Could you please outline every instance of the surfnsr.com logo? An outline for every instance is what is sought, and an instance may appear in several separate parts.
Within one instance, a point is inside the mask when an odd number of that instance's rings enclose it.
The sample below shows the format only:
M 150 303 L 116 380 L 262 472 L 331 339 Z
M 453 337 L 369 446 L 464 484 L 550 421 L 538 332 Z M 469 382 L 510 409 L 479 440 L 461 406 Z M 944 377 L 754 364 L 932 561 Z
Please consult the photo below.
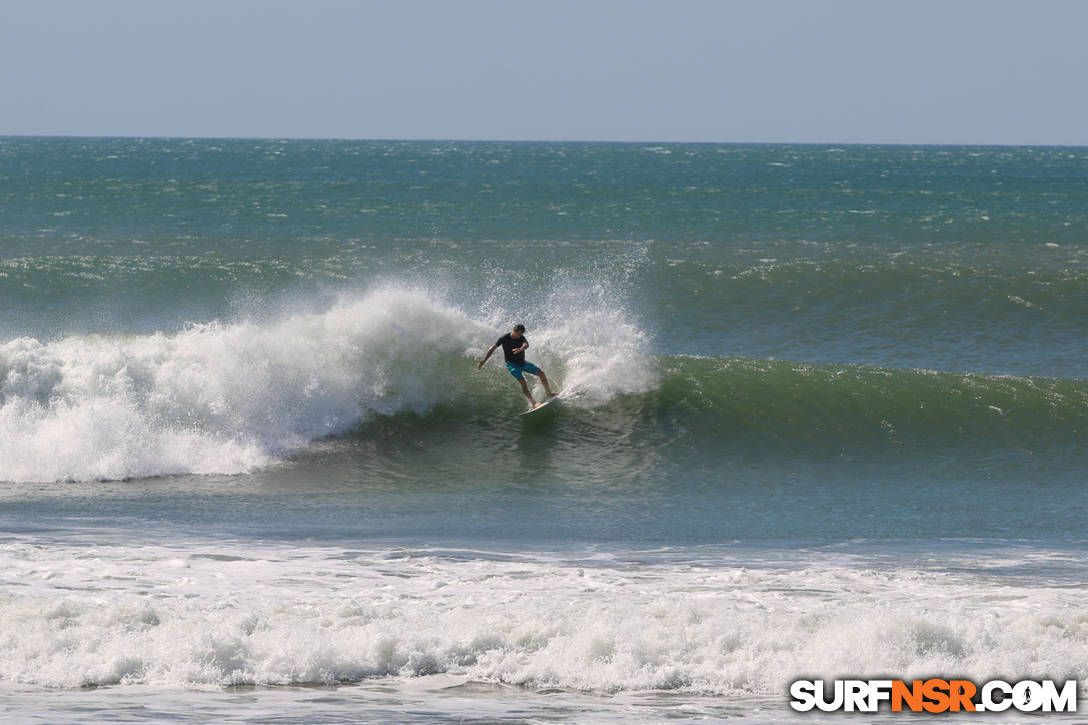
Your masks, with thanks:
M 887 703 L 893 712 L 933 713 L 954 712 L 1001 712 L 1011 708 L 1020 712 L 1077 712 L 1077 680 L 1068 680 L 1059 687 L 1053 680 L 1023 680 L 1015 683 L 993 680 L 980 685 L 968 680 L 931 678 L 926 680 L 858 679 L 832 680 L 796 680 L 790 686 L 791 706 L 795 711 L 806 712 L 815 709 L 827 712 L 839 711 L 871 713 L 878 711 L 883 703 Z

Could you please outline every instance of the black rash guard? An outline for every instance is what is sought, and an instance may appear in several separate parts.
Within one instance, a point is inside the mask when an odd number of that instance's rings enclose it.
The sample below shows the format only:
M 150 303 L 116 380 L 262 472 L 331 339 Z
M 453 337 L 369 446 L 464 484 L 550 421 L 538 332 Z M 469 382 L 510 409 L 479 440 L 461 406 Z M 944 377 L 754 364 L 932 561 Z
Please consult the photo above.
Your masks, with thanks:
M 496 344 L 502 347 L 506 362 L 511 362 L 520 366 L 525 364 L 525 355 L 524 351 L 514 354 L 514 349 L 521 347 L 523 344 L 528 345 L 528 340 L 524 335 L 518 339 L 514 339 L 509 332 L 497 340 Z

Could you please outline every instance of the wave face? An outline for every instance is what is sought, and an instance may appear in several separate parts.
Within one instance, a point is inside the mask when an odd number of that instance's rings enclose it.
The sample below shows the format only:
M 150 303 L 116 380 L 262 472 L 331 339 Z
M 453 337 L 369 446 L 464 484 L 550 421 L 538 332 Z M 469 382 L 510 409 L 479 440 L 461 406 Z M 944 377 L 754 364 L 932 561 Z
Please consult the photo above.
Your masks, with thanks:
M 175 335 L 74 337 L 48 343 L 21 337 L 0 347 L 0 481 L 117 479 L 183 473 L 236 473 L 272 464 L 327 436 L 344 436 L 380 416 L 411 415 L 397 424 L 407 434 L 432 414 L 452 426 L 520 398 L 503 375 L 474 375 L 473 362 L 495 331 L 416 290 L 384 289 L 326 311 L 268 323 L 195 325 Z M 1076 441 L 1088 427 L 1088 386 L 1079 381 L 804 364 L 741 358 L 652 357 L 645 354 L 638 331 L 616 323 L 607 311 L 572 319 L 529 338 L 544 351 L 538 360 L 564 387 L 571 424 L 593 439 L 611 421 L 627 424 L 647 445 L 754 444 L 772 454 L 788 443 L 817 447 L 948 445 L 1046 447 Z M 599 329 L 612 330 L 601 355 Z M 666 442 L 659 437 L 666 428 L 679 432 Z
M 842 446 L 893 445 L 949 446 L 958 443 L 988 447 L 1064 444 L 1080 438 L 1088 428 L 1088 387 L 1084 381 L 834 365 L 810 365 L 782 361 L 735 358 L 704 359 L 677 357 L 662 361 L 665 372 L 659 398 L 664 408 L 698 421 L 716 433 L 755 439 L 837 444 Z
M 520 398 L 497 357 L 485 374 L 475 373 L 473 362 L 500 329 L 494 313 L 471 316 L 432 293 L 402 284 L 342 297 L 322 311 L 276 313 L 261 321 L 194 324 L 175 334 L 73 336 L 50 342 L 21 337 L 0 345 L 0 481 L 118 479 L 184 473 L 237 473 L 273 464 L 328 436 L 345 436 L 378 418 L 408 414 L 395 423 L 407 435 L 432 415 L 452 425 L 492 413 Z M 529 338 L 534 346 L 530 355 L 564 388 L 571 425 L 590 441 L 617 424 L 667 458 L 676 446 L 733 449 L 739 443 L 774 456 L 788 444 L 813 448 L 951 446 L 1046 448 L 1075 442 L 1088 427 L 1088 387 L 1081 381 L 835 365 L 815 365 L 736 357 L 655 356 L 649 353 L 649 337 L 608 294 L 567 284 L 558 286 Z

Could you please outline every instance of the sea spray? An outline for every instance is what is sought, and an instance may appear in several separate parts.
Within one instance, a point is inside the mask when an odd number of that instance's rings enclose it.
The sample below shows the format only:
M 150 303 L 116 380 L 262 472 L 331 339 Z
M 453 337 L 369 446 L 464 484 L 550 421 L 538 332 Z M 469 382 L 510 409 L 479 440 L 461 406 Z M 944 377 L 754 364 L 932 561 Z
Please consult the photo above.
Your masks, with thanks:
M 576 404 L 590 407 L 599 405 L 623 394 L 645 393 L 658 387 L 658 370 L 651 353 L 652 335 L 640 324 L 641 316 L 631 310 L 636 303 L 632 277 L 645 255 L 645 248 L 613 261 L 608 269 L 596 268 L 583 276 L 567 272 L 555 277 L 542 308 L 542 328 L 539 343 L 547 360 L 555 360 L 565 371 L 563 386 L 566 397 Z

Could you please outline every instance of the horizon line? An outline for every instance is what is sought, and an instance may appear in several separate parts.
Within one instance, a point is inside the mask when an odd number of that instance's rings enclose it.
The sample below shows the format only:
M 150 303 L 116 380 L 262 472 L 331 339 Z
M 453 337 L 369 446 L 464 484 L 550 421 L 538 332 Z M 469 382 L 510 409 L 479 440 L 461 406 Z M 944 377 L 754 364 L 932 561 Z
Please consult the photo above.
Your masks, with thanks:
M 29 133 L 2 133 L 0 139 L 27 138 L 104 140 L 109 139 L 150 140 L 260 141 L 384 142 L 393 143 L 485 143 L 598 144 L 634 145 L 639 144 L 746 146 L 763 145 L 802 146 L 860 146 L 1003 147 L 1088 148 L 1088 144 L 1056 143 L 964 142 L 870 141 L 775 141 L 667 140 L 653 139 L 639 140 L 497 138 L 419 137 L 392 137 L 306 136 L 276 135 L 269 136 L 197 135 L 190 136 L 165 134 L 126 135 Z

